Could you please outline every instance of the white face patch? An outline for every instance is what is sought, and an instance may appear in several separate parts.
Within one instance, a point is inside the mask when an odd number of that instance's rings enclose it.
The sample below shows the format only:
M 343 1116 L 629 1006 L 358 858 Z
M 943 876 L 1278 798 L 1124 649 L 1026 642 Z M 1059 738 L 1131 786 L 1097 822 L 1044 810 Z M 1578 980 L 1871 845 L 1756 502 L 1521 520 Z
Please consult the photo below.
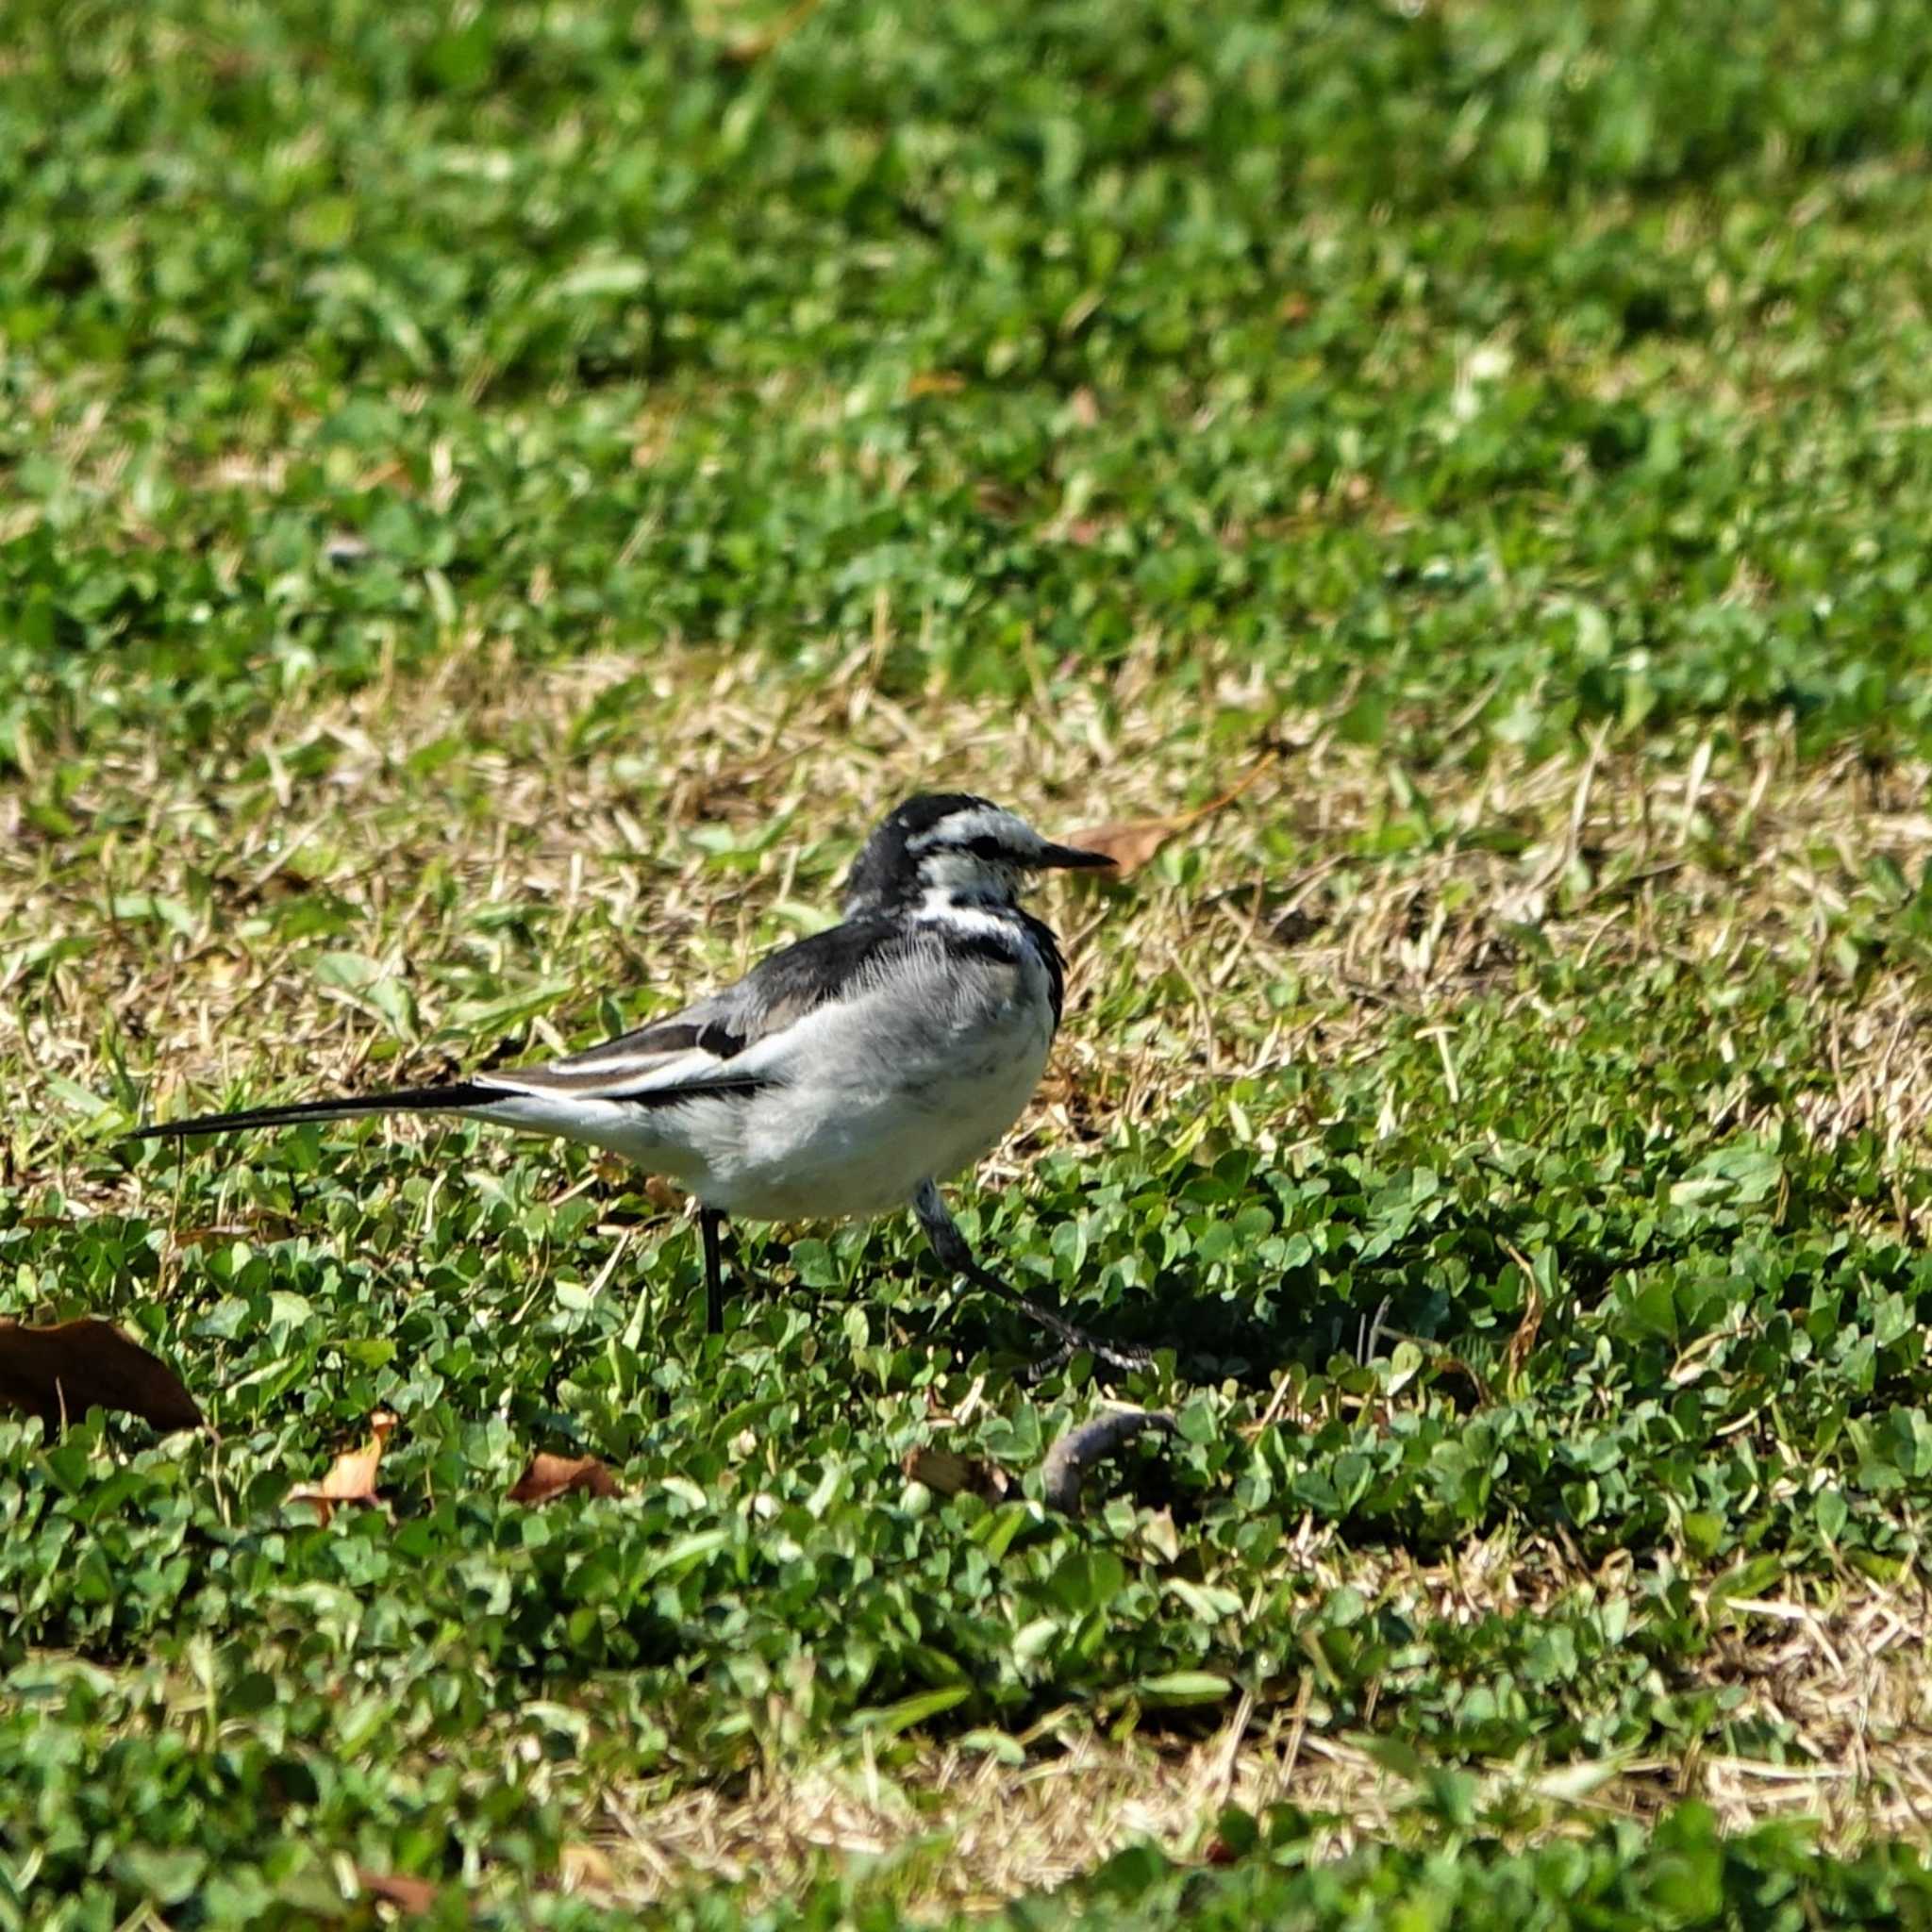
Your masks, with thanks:
M 961 847 L 980 839 L 994 840 L 1020 863 L 1039 853 L 1044 842 L 1041 836 L 1018 815 L 990 803 L 957 810 L 908 841 L 906 850 L 915 857 L 933 853 L 935 848 Z
M 924 890 L 924 909 L 976 902 L 1009 906 L 1017 900 L 1023 874 L 1017 866 L 982 858 L 970 852 L 941 850 L 926 854 L 920 861 L 919 877 Z

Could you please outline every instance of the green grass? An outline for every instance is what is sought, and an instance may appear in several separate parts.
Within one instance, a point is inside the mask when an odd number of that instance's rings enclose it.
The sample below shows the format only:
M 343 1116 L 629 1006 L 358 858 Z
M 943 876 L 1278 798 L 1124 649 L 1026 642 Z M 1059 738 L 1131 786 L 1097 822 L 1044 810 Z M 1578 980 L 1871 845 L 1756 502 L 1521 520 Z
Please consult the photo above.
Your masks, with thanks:
M 1024 1906 L 997 1920 L 967 1921 L 1024 1932 L 1053 1925 L 1149 1928 L 1182 1924 L 1209 1932 L 1235 1932 L 1259 1924 L 1381 1925 L 1471 1929 L 1521 1922 L 1547 1927 L 1645 1928 L 1662 1924 L 1760 1925 L 1789 1932 L 1814 1925 L 1924 1925 L 1932 1912 L 1932 1886 L 1913 1857 L 1891 1850 L 1838 1865 L 1818 1859 L 1773 1830 L 1724 1842 L 1705 1809 L 1691 1806 L 1667 1819 L 1648 1843 L 1633 1829 L 1605 1830 L 1588 1842 L 1564 1841 L 1531 1855 L 1509 1856 L 1490 1845 L 1465 1854 L 1377 1853 L 1338 1862 L 1313 1862 L 1307 1821 L 1291 1815 L 1277 1819 L 1265 1838 L 1239 1815 L 1230 1823 L 1243 1853 L 1227 1874 L 1177 1867 L 1144 1848 L 1121 1854 L 1099 1873 L 1046 1906 Z M 869 1905 L 860 1887 L 827 1885 L 817 1888 L 796 1911 L 771 1919 L 773 1926 L 888 1928 L 900 1923 L 891 1912 Z M 673 1923 L 697 1929 L 731 1923 L 698 1907 Z
M 1932 1422 L 1926 757 L 1932 750 L 1926 31 L 1907 6 L 1057 6 L 266 7 L 15 8 L 0 77 L 0 1316 L 111 1315 L 179 1368 L 220 1435 L 0 1420 L 0 1928 L 375 1922 L 355 1871 L 430 1879 L 451 1924 L 875 1928 L 998 1909 L 997 1925 L 1923 1924 Z M 1260 782 L 1121 886 L 1049 897 L 1074 958 L 1068 1026 L 1040 1107 L 961 1205 L 969 1234 L 1085 1322 L 1163 1351 L 1144 1374 L 1024 1376 L 1036 1338 L 937 1281 L 910 1226 L 743 1231 L 753 1285 L 707 1340 L 694 1231 L 660 1191 L 578 1151 L 414 1124 L 129 1151 L 135 1119 L 585 1042 L 824 921 L 864 826 L 895 794 L 943 780 L 996 792 L 1056 831 L 1210 801 L 1260 758 Z M 1118 1396 L 1177 1417 L 1103 1469 L 1073 1520 L 1040 1501 L 1046 1448 Z M 289 1504 L 383 1408 L 397 1414 L 375 1510 Z M 533 1450 L 602 1456 L 624 1493 L 525 1508 L 503 1497 Z M 975 1479 L 950 1496 L 908 1473 L 942 1448 Z

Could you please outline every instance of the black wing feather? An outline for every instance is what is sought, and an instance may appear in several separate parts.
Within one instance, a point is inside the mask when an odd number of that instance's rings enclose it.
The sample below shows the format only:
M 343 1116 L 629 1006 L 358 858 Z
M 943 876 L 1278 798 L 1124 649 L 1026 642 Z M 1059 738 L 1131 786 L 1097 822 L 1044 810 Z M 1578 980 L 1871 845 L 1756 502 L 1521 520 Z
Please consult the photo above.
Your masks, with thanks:
M 362 1096 L 341 1096 L 145 1124 L 130 1130 L 129 1139 L 192 1136 L 231 1130 L 275 1126 L 392 1111 L 458 1111 L 503 1098 L 501 1092 L 473 1081 L 458 1081 L 437 1086 L 399 1090 Z

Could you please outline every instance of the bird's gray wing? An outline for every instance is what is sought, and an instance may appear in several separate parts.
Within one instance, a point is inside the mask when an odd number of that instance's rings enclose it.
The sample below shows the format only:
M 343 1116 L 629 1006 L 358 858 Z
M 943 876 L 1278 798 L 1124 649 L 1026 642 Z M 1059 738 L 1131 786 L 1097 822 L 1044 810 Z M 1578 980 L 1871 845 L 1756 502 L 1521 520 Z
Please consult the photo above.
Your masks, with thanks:
M 478 1083 L 514 1092 L 657 1104 L 700 1095 L 751 1092 L 781 1076 L 782 1036 L 810 1013 L 874 982 L 897 955 L 921 942 L 895 922 L 881 920 L 847 923 L 788 946 L 765 959 L 741 980 L 672 1014 L 594 1047 L 539 1066 L 495 1070 L 478 1076 Z
M 500 1114 L 503 1102 L 524 1098 L 557 1103 L 567 1116 L 573 1104 L 625 1103 L 646 1108 L 705 1096 L 743 1097 L 791 1080 L 800 1057 L 810 1058 L 809 1021 L 834 1001 L 864 999 L 894 973 L 906 974 L 909 998 L 941 1002 L 947 998 L 944 944 L 986 963 L 1015 969 L 1014 941 L 997 933 L 954 934 L 946 942 L 891 919 L 851 921 L 774 953 L 737 984 L 598 1046 L 541 1065 L 494 1070 L 444 1085 L 287 1103 L 237 1112 L 146 1124 L 136 1135 L 183 1136 L 402 1111 Z M 1049 931 L 1040 926 L 1053 984 L 1054 1018 L 1058 1016 L 1059 961 Z M 555 1106 L 538 1122 L 517 1119 L 510 1124 L 557 1124 Z

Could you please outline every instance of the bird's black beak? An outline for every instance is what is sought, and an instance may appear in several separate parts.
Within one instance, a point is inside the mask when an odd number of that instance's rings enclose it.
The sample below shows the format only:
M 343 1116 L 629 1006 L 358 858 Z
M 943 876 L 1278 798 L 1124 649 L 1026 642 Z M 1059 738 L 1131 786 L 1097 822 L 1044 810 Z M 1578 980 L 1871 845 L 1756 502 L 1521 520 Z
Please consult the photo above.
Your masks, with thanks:
M 1112 868 L 1117 861 L 1108 854 L 1068 845 L 1045 844 L 1031 862 L 1038 868 L 1070 869 Z

